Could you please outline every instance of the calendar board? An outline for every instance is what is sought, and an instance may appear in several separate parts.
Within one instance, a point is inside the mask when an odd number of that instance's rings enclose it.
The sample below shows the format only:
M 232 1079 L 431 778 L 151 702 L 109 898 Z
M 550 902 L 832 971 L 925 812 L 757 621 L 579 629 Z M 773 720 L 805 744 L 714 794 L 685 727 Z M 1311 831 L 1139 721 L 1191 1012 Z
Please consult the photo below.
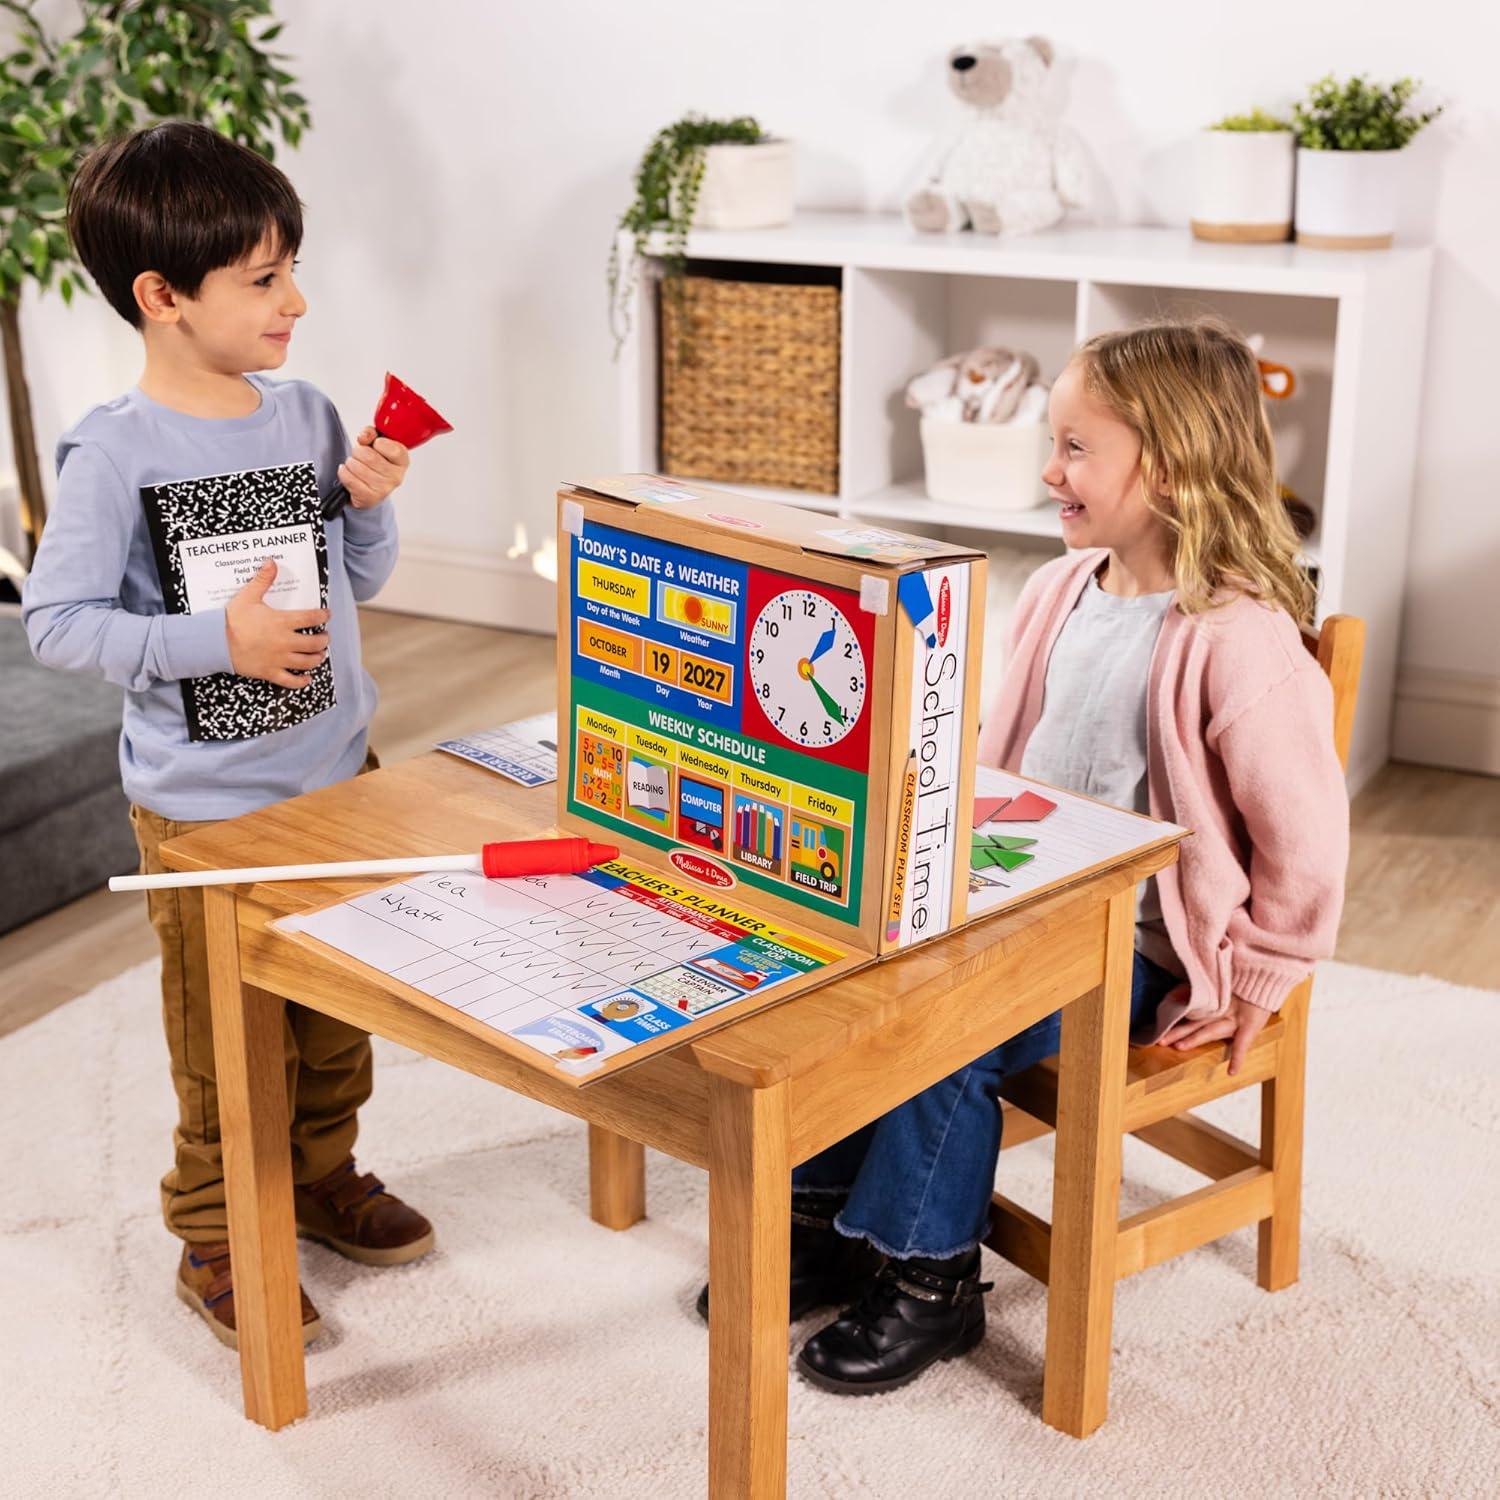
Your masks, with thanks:
M 957 927 L 965 917 L 985 562 L 977 553 L 877 528 L 848 528 L 827 517 L 649 474 L 565 486 L 559 496 L 559 811 L 564 828 L 611 840 L 693 888 L 717 891 L 877 955 Z

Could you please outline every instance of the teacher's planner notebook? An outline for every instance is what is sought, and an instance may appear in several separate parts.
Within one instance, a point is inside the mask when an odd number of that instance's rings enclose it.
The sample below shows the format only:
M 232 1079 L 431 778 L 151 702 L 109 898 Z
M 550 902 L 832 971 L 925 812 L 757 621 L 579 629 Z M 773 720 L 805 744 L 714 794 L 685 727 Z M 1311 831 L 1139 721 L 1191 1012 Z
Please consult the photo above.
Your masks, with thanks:
M 270 607 L 288 610 L 327 608 L 328 560 L 314 466 L 308 462 L 270 468 L 173 481 L 140 490 L 168 614 L 193 614 L 224 607 L 269 558 L 277 562 L 277 576 L 264 600 Z M 294 689 L 229 672 L 182 680 L 182 692 L 190 738 L 195 741 L 239 740 L 273 732 L 306 721 L 335 705 L 333 663 L 326 657 L 302 688 Z

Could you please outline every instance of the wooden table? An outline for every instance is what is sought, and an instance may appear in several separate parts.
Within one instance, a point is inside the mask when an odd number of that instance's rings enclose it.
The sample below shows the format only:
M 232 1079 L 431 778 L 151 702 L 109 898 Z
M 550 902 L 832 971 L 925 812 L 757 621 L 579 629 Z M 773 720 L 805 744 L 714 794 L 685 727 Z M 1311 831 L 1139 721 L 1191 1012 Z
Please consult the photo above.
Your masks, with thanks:
M 712 1319 L 709 1332 L 709 1493 L 779 1497 L 785 1490 L 791 1168 L 1059 1007 L 1064 1007 L 1043 1408 L 1046 1423 L 1081 1438 L 1105 1419 L 1115 1270 L 1113 1257 L 1137 881 L 1176 858 L 1171 846 L 1094 874 L 1087 881 L 771 1008 L 581 1090 L 567 1085 L 268 931 L 270 921 L 370 887 L 371 881 L 272 884 L 204 889 L 229 1225 L 246 1416 L 275 1430 L 307 1412 L 280 1010 L 285 996 L 580 1117 L 588 1123 L 591 1217 L 621 1230 L 644 1216 L 644 1145 L 708 1169 Z M 488 839 L 544 830 L 552 824 L 555 787 L 526 791 L 466 763 L 435 753 L 180 838 L 162 847 L 167 866 L 191 869 L 469 850 Z

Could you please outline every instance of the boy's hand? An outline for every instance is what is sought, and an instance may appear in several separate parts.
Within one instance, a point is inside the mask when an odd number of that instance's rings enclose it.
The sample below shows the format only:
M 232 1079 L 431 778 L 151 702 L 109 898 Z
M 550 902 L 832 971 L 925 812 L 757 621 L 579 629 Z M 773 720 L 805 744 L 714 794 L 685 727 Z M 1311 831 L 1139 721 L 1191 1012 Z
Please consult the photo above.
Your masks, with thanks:
M 409 450 L 394 440 L 378 435 L 373 427 L 367 426 L 357 435 L 355 451 L 338 469 L 338 476 L 349 492 L 351 502 L 355 508 L 369 508 L 386 499 L 404 480 L 409 464 Z
M 228 642 L 233 670 L 240 675 L 261 679 L 289 688 L 306 687 L 312 673 L 327 656 L 327 633 L 322 631 L 304 636 L 298 629 L 325 624 L 329 616 L 327 609 L 284 611 L 265 604 L 264 597 L 277 575 L 277 563 L 268 558 L 252 579 L 235 594 L 226 607 Z
M 1157 1043 L 1183 1050 L 1218 1040 L 1229 1042 L 1229 1075 L 1238 1074 L 1254 1041 L 1270 1019 L 1272 1012 L 1234 996 L 1227 1014 L 1207 1019 L 1182 1019 L 1169 1028 Z

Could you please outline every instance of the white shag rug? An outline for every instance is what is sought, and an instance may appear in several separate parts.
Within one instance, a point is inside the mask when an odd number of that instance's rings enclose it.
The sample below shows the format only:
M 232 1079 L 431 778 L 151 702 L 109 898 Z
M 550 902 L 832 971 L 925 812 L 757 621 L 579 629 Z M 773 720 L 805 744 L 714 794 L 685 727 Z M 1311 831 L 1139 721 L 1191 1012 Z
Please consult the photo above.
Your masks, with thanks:
M 0 1116 L 5 1165 L 0 1231 L 0 1495 L 33 1497 L 565 1497 L 701 1496 L 706 1490 L 706 1332 L 690 1310 L 706 1263 L 706 1175 L 653 1155 L 648 1170 L 648 1220 L 618 1235 L 588 1220 L 584 1129 L 570 1118 L 380 1042 L 375 1095 L 366 1112 L 358 1159 L 436 1221 L 439 1250 L 413 1267 L 373 1271 L 304 1245 L 303 1277 L 327 1330 L 309 1352 L 310 1416 L 274 1435 L 241 1417 L 238 1363 L 172 1295 L 177 1248 L 158 1220 L 156 1183 L 167 1161 L 173 1112 L 153 965 L 142 965 L 0 1042 Z M 989 1334 L 974 1356 L 940 1366 L 902 1393 L 845 1399 L 790 1381 L 789 1491 L 801 1497 L 1190 1496 L 1492 1496 L 1500 1491 L 1500 1245 L 1497 1068 L 1500 995 L 1329 963 L 1313 1004 L 1302 1282 L 1273 1296 L 1254 1285 L 1255 1233 L 1248 1229 L 1119 1285 L 1110 1421 L 1081 1444 L 1039 1422 L 1045 1303 L 1043 1288 L 987 1255 Z M 1202 1179 L 1131 1141 L 1124 1203 L 1133 1210 Z M 1014 1196 L 1045 1209 L 1051 1149 L 1043 1140 L 1004 1154 L 1000 1173 Z M 1211 1110 L 1214 1120 L 1254 1137 L 1257 1090 Z

